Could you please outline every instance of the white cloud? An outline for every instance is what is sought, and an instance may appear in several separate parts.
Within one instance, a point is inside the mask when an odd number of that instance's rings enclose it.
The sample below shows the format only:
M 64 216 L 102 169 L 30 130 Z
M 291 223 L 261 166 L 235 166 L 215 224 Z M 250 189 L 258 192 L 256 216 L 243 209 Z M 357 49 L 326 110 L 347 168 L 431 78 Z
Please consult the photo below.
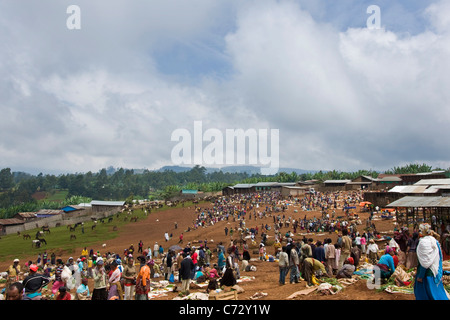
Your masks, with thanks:
M 285 144 L 280 149 L 285 164 L 317 169 L 326 168 L 337 168 L 347 170 L 359 168 L 387 168 L 400 161 L 448 161 L 448 142 L 440 140 L 436 142 L 436 137 L 449 135 L 446 124 L 449 119 L 448 103 L 450 97 L 444 88 L 449 85 L 448 40 L 443 29 L 440 33 L 425 31 L 414 36 L 400 35 L 388 30 L 350 29 L 339 32 L 331 26 L 314 21 L 308 13 L 303 11 L 292 2 L 276 2 L 266 1 L 246 11 L 238 17 L 237 31 L 227 37 L 228 48 L 236 68 L 236 87 L 240 89 L 247 106 L 263 119 L 279 126 Z
M 422 161 L 449 165 L 449 144 L 442 138 L 448 136 L 450 67 L 449 22 L 450 8 L 446 1 L 434 2 L 423 14 L 429 21 L 431 28 L 409 34 L 388 29 L 374 30 L 353 27 L 343 30 L 342 23 L 350 17 L 336 18 L 337 24 L 324 22 L 323 2 L 314 6 L 312 15 L 295 1 L 179 1 L 170 2 L 140 1 L 132 5 L 128 1 L 108 2 L 79 1 L 82 15 L 82 30 L 70 32 L 65 26 L 65 3 L 50 6 L 34 2 L 27 4 L 3 3 L 0 8 L 0 41 L 7 44 L 0 52 L 0 72 L 5 75 L 0 81 L 0 109 L 2 116 L 0 134 L 1 167 L 37 167 L 43 170 L 94 171 L 106 166 L 153 167 L 170 163 L 171 132 L 178 128 L 192 129 L 194 120 L 202 120 L 204 128 L 280 129 L 280 166 L 314 169 L 356 170 L 362 168 L 384 169 L 402 163 Z M 212 64 L 193 75 L 190 63 L 199 67 L 203 58 Z M 180 70 L 179 74 L 165 74 L 161 63 L 174 64 L 172 70 Z M 178 51 L 179 57 L 171 50 L 175 47 L 190 51 Z M 397 7 L 398 13 L 406 9 Z

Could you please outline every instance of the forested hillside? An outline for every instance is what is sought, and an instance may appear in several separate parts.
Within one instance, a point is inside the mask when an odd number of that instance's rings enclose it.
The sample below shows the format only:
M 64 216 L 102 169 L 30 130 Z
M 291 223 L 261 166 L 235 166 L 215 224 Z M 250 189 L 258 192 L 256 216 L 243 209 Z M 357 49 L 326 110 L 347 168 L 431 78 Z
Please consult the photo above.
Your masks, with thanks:
M 379 173 L 371 170 L 361 170 L 353 172 L 329 171 L 306 172 L 301 174 L 282 172 L 272 176 L 266 176 L 254 173 L 238 172 L 208 171 L 205 167 L 197 166 L 187 170 L 178 172 L 171 170 L 156 171 L 124 169 L 104 168 L 97 172 L 61 174 L 60 175 L 44 174 L 33 175 L 22 172 L 12 172 L 10 168 L 0 169 L 0 218 L 8 218 L 21 211 L 33 211 L 42 208 L 61 207 L 62 204 L 74 204 L 92 199 L 99 200 L 125 200 L 130 198 L 139 199 L 162 199 L 167 198 L 183 189 L 193 189 L 205 192 L 218 191 L 229 185 L 240 183 L 255 183 L 261 181 L 294 182 L 315 179 L 321 181 L 332 179 L 352 179 L 362 175 L 377 177 Z M 419 165 L 412 164 L 402 167 L 394 167 L 385 173 L 413 173 L 426 172 L 437 169 L 425 164 Z M 50 202 L 45 196 L 43 200 L 36 197 L 37 193 L 50 196 L 64 189 L 64 199 L 54 199 Z

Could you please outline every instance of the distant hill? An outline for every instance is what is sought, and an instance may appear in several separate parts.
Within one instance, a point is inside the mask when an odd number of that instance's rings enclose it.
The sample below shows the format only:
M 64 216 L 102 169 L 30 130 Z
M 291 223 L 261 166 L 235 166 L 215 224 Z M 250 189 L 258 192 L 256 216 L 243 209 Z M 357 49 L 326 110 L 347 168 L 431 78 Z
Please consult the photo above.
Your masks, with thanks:
M 246 173 L 250 175 L 257 174 L 261 174 L 260 167 L 252 166 L 247 166 L 227 166 L 220 168 L 205 167 L 206 169 L 206 173 L 209 173 L 221 171 L 225 173 Z M 16 182 L 25 179 L 31 178 L 39 173 L 38 171 L 34 170 L 19 170 L 12 173 Z M 164 166 L 158 169 L 150 170 L 148 171 L 162 172 L 168 170 L 177 173 L 190 171 L 194 166 L 179 166 L 175 165 L 171 166 Z M 277 172 L 285 172 L 289 174 L 293 172 L 298 174 L 309 173 L 315 173 L 319 171 L 315 170 L 309 170 L 294 168 L 280 168 Z M 112 175 L 119 169 L 112 166 L 108 166 L 105 170 L 108 175 Z M 144 173 L 148 169 L 142 168 L 132 168 L 133 172 L 136 174 L 140 174 Z M 44 174 L 55 174 L 53 175 L 68 174 L 63 172 L 48 172 Z M 131 170 L 128 168 L 121 168 L 125 170 Z M 321 171 L 326 172 L 326 169 Z
M 260 174 L 260 168 L 253 166 L 227 166 L 220 168 L 211 168 L 205 167 L 207 173 L 221 171 L 225 173 L 243 173 L 245 172 L 250 175 L 255 174 Z M 192 167 L 176 166 L 165 166 L 158 169 L 154 171 L 160 171 L 171 170 L 177 173 L 180 172 L 184 172 L 188 171 L 192 169 Z M 283 172 L 290 173 L 294 172 L 298 174 L 309 173 L 313 173 L 318 171 L 312 170 L 308 170 L 293 168 L 280 168 L 278 172 Z
M 159 169 L 153 171 L 161 172 L 164 171 L 173 171 L 177 173 L 182 172 L 186 172 L 191 170 L 192 168 L 192 167 L 174 166 L 164 166 Z

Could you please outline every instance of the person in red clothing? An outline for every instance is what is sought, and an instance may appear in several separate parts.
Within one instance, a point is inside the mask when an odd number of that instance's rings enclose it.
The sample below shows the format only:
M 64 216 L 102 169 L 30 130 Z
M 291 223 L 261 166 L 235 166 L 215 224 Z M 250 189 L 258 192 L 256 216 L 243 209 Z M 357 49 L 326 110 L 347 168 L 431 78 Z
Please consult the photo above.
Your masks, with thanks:
M 194 265 L 194 268 L 191 273 L 191 280 L 193 280 L 195 275 L 196 269 L 198 265 L 198 252 L 197 248 L 193 246 L 192 248 L 193 252 L 191 255 L 191 258 Z
M 216 279 L 220 278 L 219 274 L 218 273 L 216 267 L 217 269 L 217 265 L 215 263 L 213 267 L 214 268 L 210 268 L 208 264 L 206 268 L 204 269 L 206 269 L 208 273 L 210 278 L 214 278 Z
M 390 249 L 393 250 L 394 253 L 392 257 L 393 257 L 394 263 L 394 267 L 397 268 L 399 261 L 397 250 L 398 248 L 397 248 L 394 247 Z
M 65 286 L 63 286 L 59 288 L 59 294 L 56 298 L 55 300 L 71 300 L 71 294 L 68 292 L 67 291 Z

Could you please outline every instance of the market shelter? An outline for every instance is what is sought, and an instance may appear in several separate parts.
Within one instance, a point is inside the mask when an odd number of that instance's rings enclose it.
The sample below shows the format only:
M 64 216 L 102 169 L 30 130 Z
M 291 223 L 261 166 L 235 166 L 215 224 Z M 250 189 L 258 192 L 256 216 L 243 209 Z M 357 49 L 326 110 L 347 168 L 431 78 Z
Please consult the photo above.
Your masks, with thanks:
M 396 218 L 399 225 L 406 224 L 413 224 L 415 225 L 419 223 L 426 222 L 433 225 L 435 221 L 439 226 L 443 223 L 445 227 L 450 224 L 450 197 L 432 196 L 425 197 L 421 196 L 406 196 L 387 205 L 386 207 L 396 209 Z

